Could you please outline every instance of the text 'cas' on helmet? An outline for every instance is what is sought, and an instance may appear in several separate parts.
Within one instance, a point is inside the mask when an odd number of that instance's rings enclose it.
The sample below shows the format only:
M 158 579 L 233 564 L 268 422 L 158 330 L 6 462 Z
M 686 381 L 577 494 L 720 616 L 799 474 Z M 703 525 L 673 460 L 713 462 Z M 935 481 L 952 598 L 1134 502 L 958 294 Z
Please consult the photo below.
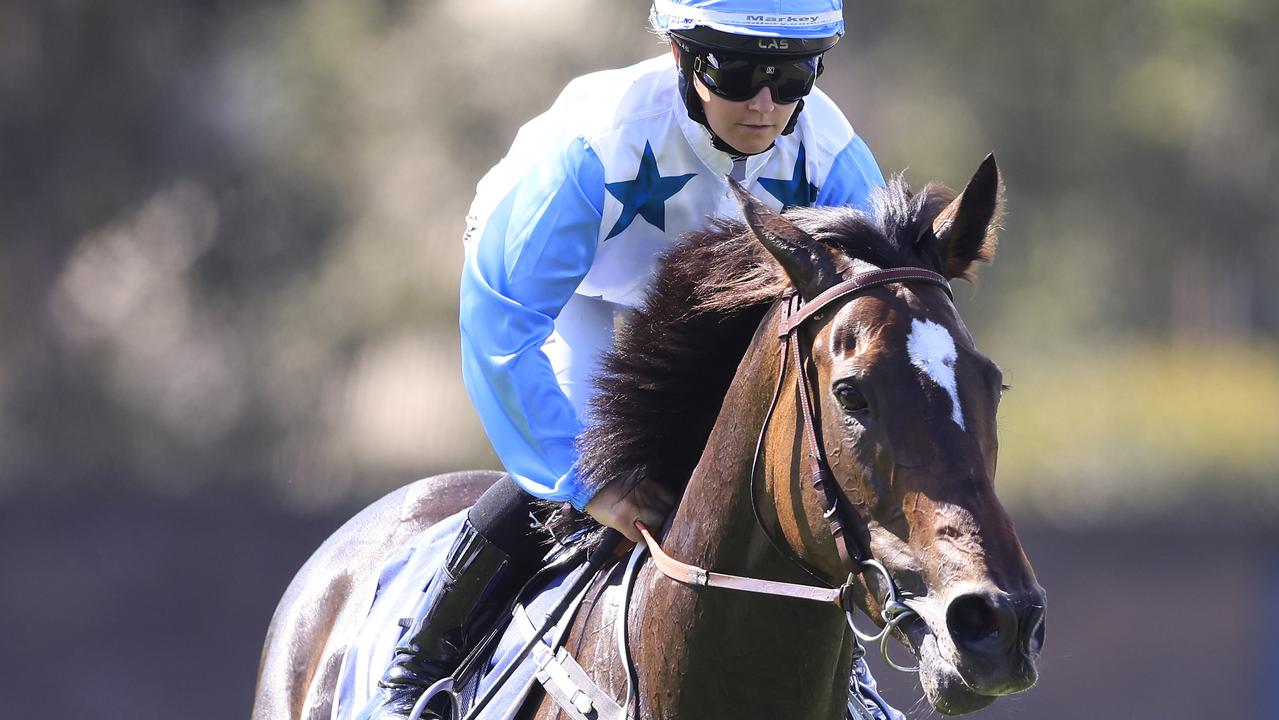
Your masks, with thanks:
M 654 29 L 707 48 L 746 53 L 770 53 L 808 55 L 821 53 L 831 48 L 845 32 L 841 0 L 654 0 L 650 16 Z

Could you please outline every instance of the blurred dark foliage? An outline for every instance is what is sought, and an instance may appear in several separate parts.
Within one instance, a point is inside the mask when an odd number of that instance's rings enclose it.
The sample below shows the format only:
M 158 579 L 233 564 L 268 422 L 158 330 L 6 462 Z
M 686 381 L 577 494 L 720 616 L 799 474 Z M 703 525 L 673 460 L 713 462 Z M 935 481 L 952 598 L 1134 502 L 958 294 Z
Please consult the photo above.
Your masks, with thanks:
M 207 307 L 233 335 L 248 339 L 254 311 L 280 287 L 308 271 L 332 241 L 332 228 L 344 209 L 335 189 L 305 174 L 290 172 L 245 148 L 219 119 L 219 71 L 228 31 L 248 21 L 242 4 L 209 2 L 23 3 L 0 11 L 0 233 L 0 324 L 6 337 L 0 357 L 7 382 L 3 411 L 26 447 L 8 449 L 5 482 L 64 490 L 103 481 L 129 482 L 138 470 L 137 455 L 162 452 L 173 471 L 234 481 L 261 474 L 260 459 L 279 435 L 278 423 L 262 408 L 249 409 L 233 432 L 215 445 L 187 442 L 144 411 L 129 406 L 110 388 L 105 344 L 70 347 L 51 322 L 49 303 L 57 280 L 83 237 L 127 214 L 178 182 L 197 183 L 218 214 L 216 232 L 187 275 L 191 302 Z
M 571 77 L 663 52 L 646 28 L 648 0 L 200 1 L 0 0 L 0 606 L 8 650 L 0 660 L 0 707 L 12 714 L 226 717 L 246 711 L 258 647 L 275 600 L 308 552 L 356 506 L 413 478 L 448 469 L 498 465 L 459 386 L 455 318 L 461 230 L 475 182 Z M 820 86 L 837 101 L 888 172 L 958 185 L 994 150 L 1007 184 L 1008 218 L 998 259 L 972 289 L 959 287 L 959 305 L 980 346 L 999 361 L 1013 387 L 1001 406 L 1000 494 L 1021 522 L 1026 546 L 1052 599 L 1042 687 L 996 704 L 984 717 L 1125 717 L 1274 716 L 1277 618 L 1265 601 L 1278 586 L 1272 532 L 1248 520 L 1279 518 L 1279 149 L 1279 4 L 1269 0 L 874 0 L 847 3 L 848 35 L 832 53 Z M 909 679 L 889 677 L 884 686 L 903 705 L 917 694 Z
M 567 79 L 589 70 L 623 65 L 663 51 L 646 29 L 647 3 L 365 2 L 61 2 L 0 4 L 0 447 L 0 491 L 68 492 L 103 483 L 177 494 L 211 483 L 264 491 L 305 507 L 366 500 L 413 477 L 456 467 L 496 465 L 462 392 L 456 369 L 455 293 L 462 221 L 476 179 L 499 158 L 520 124 L 546 107 Z M 1279 283 L 1279 207 L 1279 52 L 1270 38 L 1279 7 L 1265 0 L 1147 0 L 1028 3 L 1009 0 L 957 3 L 898 0 L 849 4 L 847 37 L 832 53 L 822 82 L 890 171 L 905 169 L 909 181 L 962 183 L 986 151 L 996 151 L 1007 185 L 1010 214 L 1000 257 L 960 303 L 980 343 L 1005 364 L 1026 401 L 1005 412 L 1010 427 L 1040 434 L 1012 444 L 1005 463 L 1015 474 L 1110 479 L 1035 441 L 1057 432 L 1033 400 L 1084 382 L 1070 373 L 1091 358 L 1123 357 L 1139 367 L 1171 356 L 1211 374 L 1209 348 L 1250 371 L 1230 434 L 1253 451 L 1213 445 L 1186 459 L 1168 453 L 1185 445 L 1153 416 L 1154 439 L 1126 438 L 1154 460 L 1124 470 L 1155 478 L 1217 466 L 1221 457 L 1244 457 L 1231 475 L 1255 479 L 1272 471 L 1277 455 L 1254 450 L 1275 422 L 1264 415 L 1279 382 Z M 1107 396 L 1087 399 L 1111 419 L 1148 396 Z M 1182 378 L 1175 367 L 1158 377 L 1165 384 Z

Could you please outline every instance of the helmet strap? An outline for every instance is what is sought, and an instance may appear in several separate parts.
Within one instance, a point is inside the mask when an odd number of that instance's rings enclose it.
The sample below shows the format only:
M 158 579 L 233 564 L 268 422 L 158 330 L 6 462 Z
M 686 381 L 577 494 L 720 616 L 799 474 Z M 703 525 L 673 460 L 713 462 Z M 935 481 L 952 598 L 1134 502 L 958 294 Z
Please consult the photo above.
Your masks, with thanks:
M 801 98 L 796 102 L 798 103 L 787 124 L 780 134 L 783 136 L 791 134 L 795 128 L 799 117 L 804 107 L 805 99 Z

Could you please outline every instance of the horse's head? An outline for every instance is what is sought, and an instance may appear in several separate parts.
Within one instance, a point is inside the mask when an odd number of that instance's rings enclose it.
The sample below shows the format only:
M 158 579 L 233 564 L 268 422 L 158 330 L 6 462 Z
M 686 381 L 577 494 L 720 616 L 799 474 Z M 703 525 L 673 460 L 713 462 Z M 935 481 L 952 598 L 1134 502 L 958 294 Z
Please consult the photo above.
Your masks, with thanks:
M 857 515 L 853 530 L 887 568 L 917 616 L 901 624 L 902 636 L 919 660 L 922 686 L 934 708 L 949 714 L 969 712 L 1033 685 L 1043 636 L 1045 597 L 993 485 L 998 450 L 996 415 L 1003 387 L 1000 368 L 977 349 L 945 290 L 930 284 L 898 283 L 859 293 L 808 320 L 798 340 L 806 346 L 814 407 L 830 468 Z M 876 217 L 869 219 L 845 211 L 803 210 L 779 216 L 739 189 L 746 220 L 806 300 L 857 274 L 877 268 L 916 265 L 950 278 L 970 276 L 974 263 L 991 259 L 1001 203 L 999 175 L 993 157 L 988 157 L 959 196 L 941 186 L 929 186 L 914 196 L 899 185 L 880 195 Z M 833 580 L 847 573 L 837 556 L 815 492 L 794 490 L 795 477 L 805 478 L 793 431 L 801 425 L 798 403 L 783 402 L 770 432 L 769 445 L 787 450 L 769 455 L 797 459 L 770 473 L 781 531 L 798 554 Z M 886 589 L 881 577 L 862 574 L 862 608 L 879 618 Z M 778 421 L 786 412 L 795 415 L 795 424 Z

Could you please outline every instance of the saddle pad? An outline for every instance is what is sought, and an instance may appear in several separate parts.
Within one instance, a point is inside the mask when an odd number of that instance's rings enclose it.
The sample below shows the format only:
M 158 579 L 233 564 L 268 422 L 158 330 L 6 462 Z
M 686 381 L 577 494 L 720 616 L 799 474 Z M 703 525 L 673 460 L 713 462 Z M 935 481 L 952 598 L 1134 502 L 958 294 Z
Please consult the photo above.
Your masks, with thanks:
M 423 592 L 441 565 L 466 515 L 464 510 L 441 521 L 422 533 L 388 561 L 379 575 L 378 586 L 366 618 L 347 648 L 338 677 L 332 716 L 333 720 L 361 720 L 369 715 L 376 704 L 378 692 L 377 683 L 391 663 L 401 636 L 406 630 L 398 625 L 399 620 L 413 615 Z M 536 663 L 527 656 L 500 691 L 475 720 L 511 720 L 535 683 Z M 463 695 L 468 705 L 474 696 L 483 694 L 516 656 L 527 640 L 527 635 L 514 625 L 508 625 L 487 662 L 477 685 L 473 683 Z M 549 578 L 524 605 L 524 610 L 535 625 L 541 626 L 549 612 L 567 592 L 585 566 L 576 566 Z M 558 627 L 546 635 L 547 640 L 558 633 Z M 571 622 L 571 617 L 565 617 L 559 627 Z

